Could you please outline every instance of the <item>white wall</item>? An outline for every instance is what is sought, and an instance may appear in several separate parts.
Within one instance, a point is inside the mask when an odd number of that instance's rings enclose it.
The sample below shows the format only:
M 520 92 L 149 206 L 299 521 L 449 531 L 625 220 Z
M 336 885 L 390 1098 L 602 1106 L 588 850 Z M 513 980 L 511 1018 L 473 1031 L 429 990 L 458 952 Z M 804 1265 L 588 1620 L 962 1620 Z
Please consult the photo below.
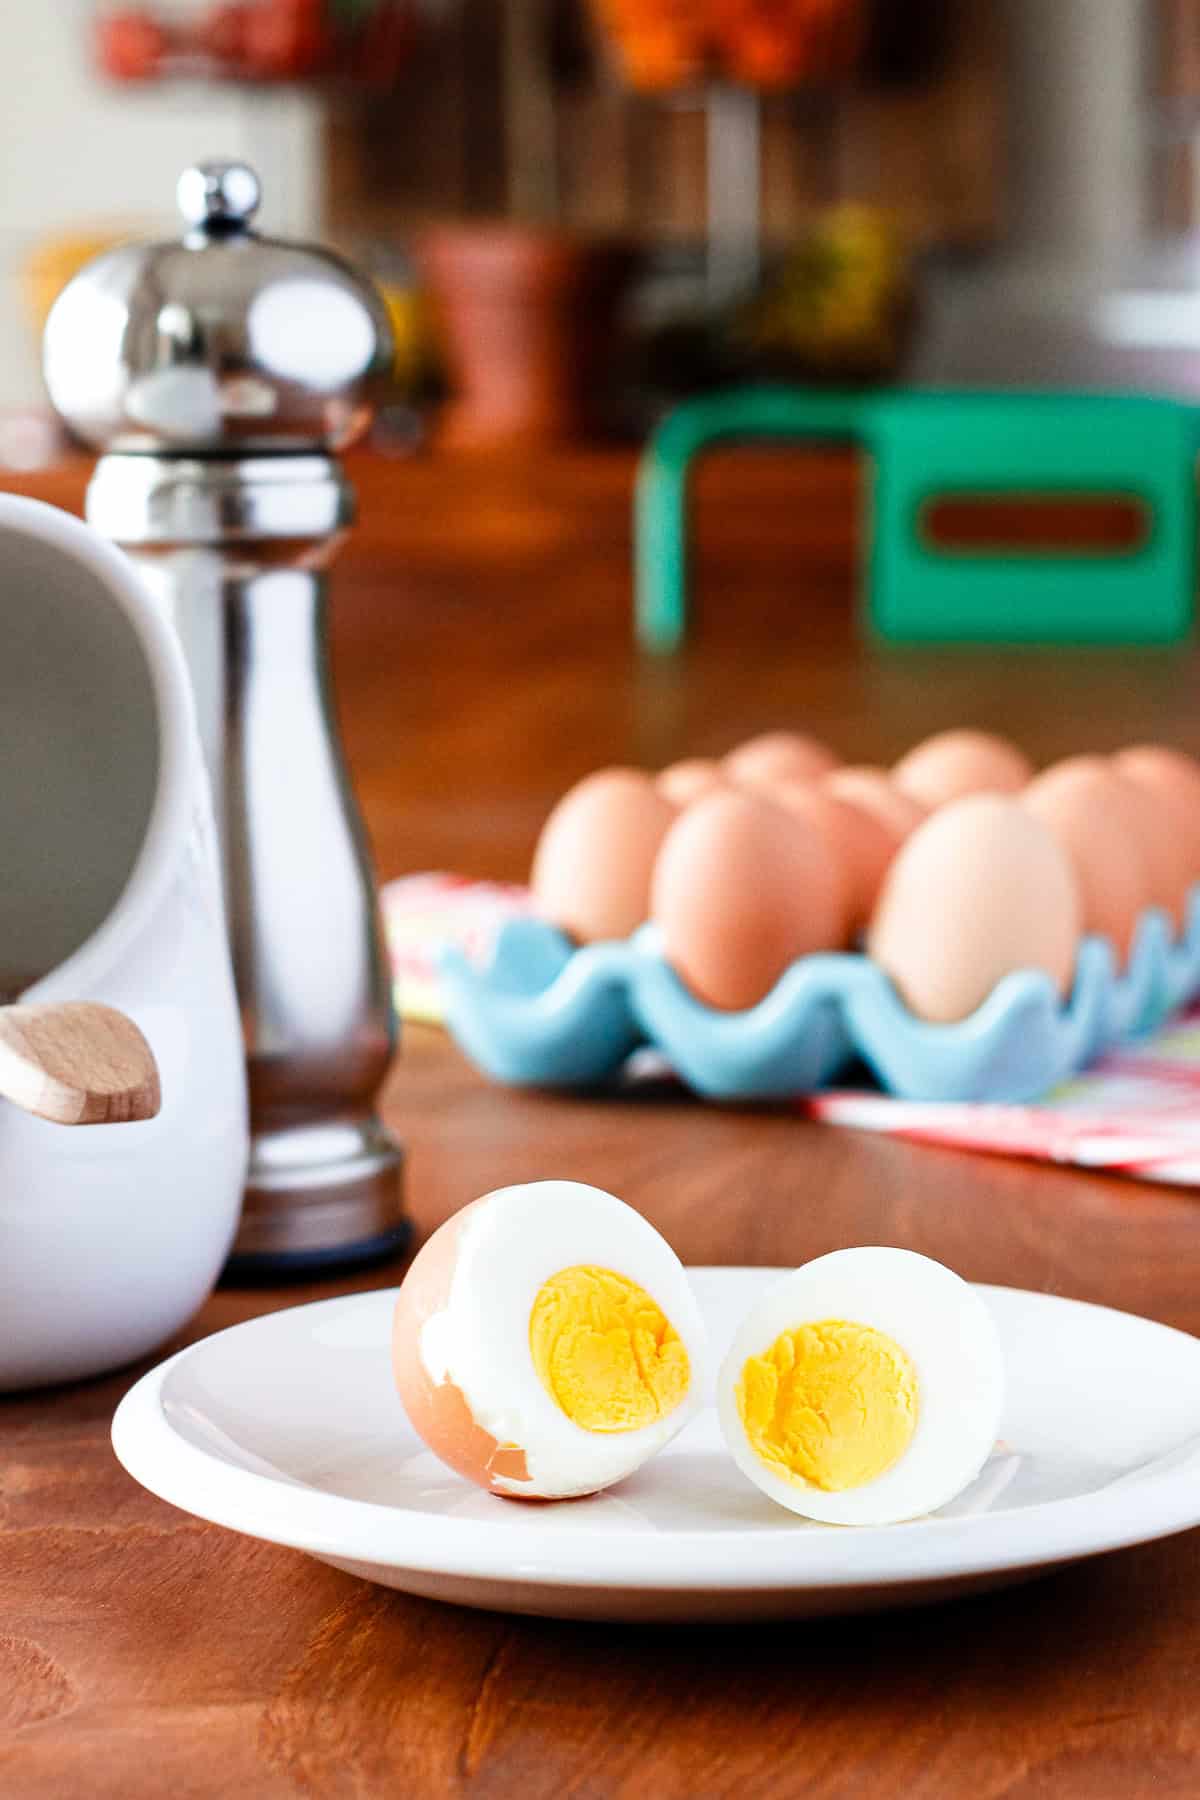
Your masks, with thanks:
M 173 196 L 176 177 L 186 163 L 209 156 L 241 156 L 255 164 L 265 186 L 261 222 L 266 229 L 311 236 L 320 231 L 320 108 L 316 99 L 287 89 L 275 93 L 225 86 L 169 84 L 144 90 L 110 86 L 92 69 L 89 40 L 93 10 L 90 0 L 0 0 L 0 410 L 42 403 L 37 349 L 17 278 L 22 261 L 36 242 L 73 226 L 174 232 L 177 227 Z
M 1148 219 L 1149 180 L 1146 123 L 1150 85 L 1146 68 L 1150 9 L 1144 0 L 1006 0 L 1009 92 L 1009 179 L 1010 243 L 1014 252 L 1089 267 L 1135 252 L 1144 240 Z

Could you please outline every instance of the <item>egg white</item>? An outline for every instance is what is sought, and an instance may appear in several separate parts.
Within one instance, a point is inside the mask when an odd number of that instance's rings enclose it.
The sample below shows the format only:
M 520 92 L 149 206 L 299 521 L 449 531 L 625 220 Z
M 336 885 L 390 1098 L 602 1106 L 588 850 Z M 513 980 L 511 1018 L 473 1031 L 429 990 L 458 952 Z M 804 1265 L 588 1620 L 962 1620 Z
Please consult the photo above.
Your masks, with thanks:
M 926 1514 L 951 1501 L 977 1476 L 992 1451 L 999 1429 L 1004 1393 L 1003 1359 L 996 1327 L 983 1301 L 966 1282 L 944 1266 L 916 1253 L 893 1247 L 849 1248 L 820 1257 L 784 1277 L 748 1312 L 718 1375 L 718 1412 L 726 1442 L 739 1467 L 765 1494 L 789 1510 L 821 1522 L 852 1525 L 887 1525 Z M 765 1354 L 783 1331 L 826 1319 L 841 1319 L 869 1326 L 893 1339 L 913 1362 L 918 1384 L 917 1422 L 910 1443 L 898 1460 L 877 1479 L 856 1488 L 831 1493 L 802 1480 L 790 1481 L 773 1472 L 750 1447 L 734 1393 L 747 1358 Z
M 497 1478 L 494 1485 L 507 1494 L 563 1498 L 594 1492 L 627 1476 L 674 1437 L 702 1403 L 707 1375 L 707 1344 L 702 1319 L 681 1263 L 662 1237 L 635 1210 L 603 1190 L 570 1181 L 546 1181 L 494 1191 L 477 1206 L 463 1226 L 446 1306 L 423 1323 L 419 1343 L 420 1359 L 434 1384 L 449 1380 L 459 1388 L 477 1424 L 498 1441 L 523 1448 L 530 1479 Z M 692 1371 L 687 1394 L 669 1415 L 635 1431 L 596 1434 L 577 1425 L 560 1409 L 540 1380 L 530 1350 L 530 1315 L 540 1287 L 552 1276 L 575 1265 L 598 1265 L 638 1283 L 655 1301 L 684 1344 Z

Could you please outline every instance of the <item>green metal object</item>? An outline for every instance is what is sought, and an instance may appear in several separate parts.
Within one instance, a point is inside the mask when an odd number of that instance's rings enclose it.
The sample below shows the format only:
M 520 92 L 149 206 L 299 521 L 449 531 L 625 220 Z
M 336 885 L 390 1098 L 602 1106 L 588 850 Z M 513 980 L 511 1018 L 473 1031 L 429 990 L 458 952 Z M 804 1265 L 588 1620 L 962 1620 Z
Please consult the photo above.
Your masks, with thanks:
M 639 641 L 650 650 L 668 653 L 681 643 L 687 629 L 688 480 L 695 459 L 713 445 L 739 441 L 854 442 L 872 462 L 863 560 L 866 616 L 876 634 L 891 641 L 1167 643 L 1188 635 L 1194 611 L 1197 452 L 1200 448 L 1200 408 L 1167 399 L 1141 396 L 891 391 L 824 391 L 762 386 L 687 402 L 664 421 L 648 446 L 638 476 L 635 508 L 636 622 Z M 978 543 L 953 548 L 932 539 L 929 523 L 934 502 L 1033 501 L 1121 501 L 1139 526 L 1131 542 L 1082 550 Z

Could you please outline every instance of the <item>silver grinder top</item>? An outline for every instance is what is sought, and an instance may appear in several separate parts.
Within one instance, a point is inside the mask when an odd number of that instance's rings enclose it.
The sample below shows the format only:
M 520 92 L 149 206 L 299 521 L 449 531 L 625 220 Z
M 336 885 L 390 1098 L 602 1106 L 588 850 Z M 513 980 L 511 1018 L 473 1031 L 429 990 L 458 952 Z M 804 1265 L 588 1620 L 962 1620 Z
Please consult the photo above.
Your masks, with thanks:
M 44 340 L 44 372 L 54 408 L 77 435 L 100 451 L 196 457 L 339 452 L 366 432 L 392 352 L 390 331 L 381 298 L 368 280 L 341 258 L 323 248 L 266 237 L 252 227 L 261 191 L 254 170 L 238 162 L 209 161 L 184 170 L 176 195 L 187 229 L 181 239 L 125 244 L 92 261 L 63 289 L 50 314 Z

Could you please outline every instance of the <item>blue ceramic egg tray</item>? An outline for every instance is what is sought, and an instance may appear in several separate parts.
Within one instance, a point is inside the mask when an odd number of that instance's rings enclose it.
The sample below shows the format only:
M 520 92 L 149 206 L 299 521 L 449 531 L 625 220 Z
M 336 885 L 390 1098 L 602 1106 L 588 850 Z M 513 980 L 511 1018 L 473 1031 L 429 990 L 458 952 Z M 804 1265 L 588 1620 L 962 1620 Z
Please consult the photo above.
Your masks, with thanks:
M 744 1012 L 720 1012 L 696 1000 L 666 961 L 655 926 L 644 926 L 628 940 L 577 947 L 553 926 L 532 917 L 509 921 L 497 936 L 489 965 L 477 968 L 456 947 L 442 950 L 440 964 L 446 1023 L 463 1048 L 487 1074 L 507 1084 L 586 1087 L 611 1079 L 636 1049 L 653 1045 L 696 1093 L 722 1101 L 796 1097 L 828 1084 L 856 1058 L 867 1063 L 885 1090 L 901 1098 L 937 1101 L 1019 1102 L 1037 1098 L 1112 1047 L 1150 1032 L 1200 991 L 1200 893 L 1192 891 L 1185 933 L 1174 939 L 1166 913 L 1151 908 L 1139 921 L 1127 970 L 1119 972 L 1111 944 L 1097 936 L 1082 940 L 1070 995 L 1062 1001 L 1046 973 L 1028 970 L 1007 975 L 972 1016 L 950 1025 L 929 1024 L 911 1015 L 886 974 L 863 953 L 812 954 L 793 964 L 759 1003 Z

